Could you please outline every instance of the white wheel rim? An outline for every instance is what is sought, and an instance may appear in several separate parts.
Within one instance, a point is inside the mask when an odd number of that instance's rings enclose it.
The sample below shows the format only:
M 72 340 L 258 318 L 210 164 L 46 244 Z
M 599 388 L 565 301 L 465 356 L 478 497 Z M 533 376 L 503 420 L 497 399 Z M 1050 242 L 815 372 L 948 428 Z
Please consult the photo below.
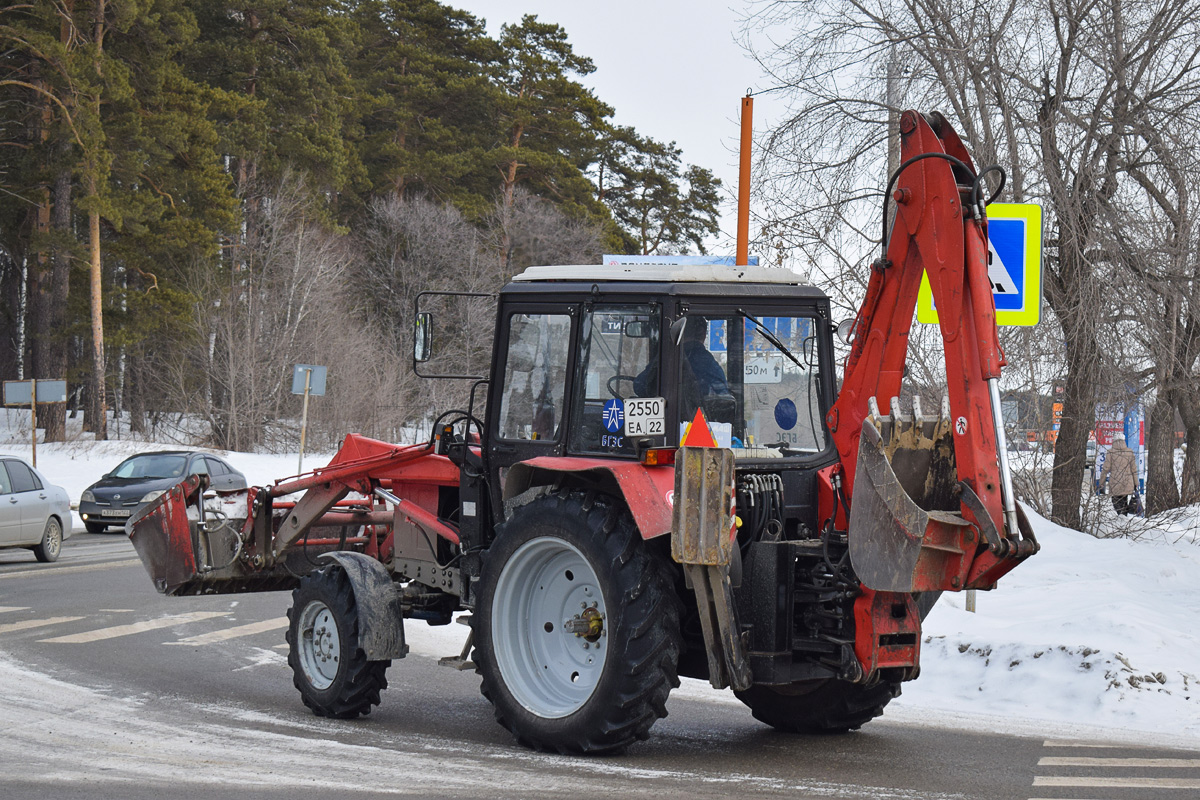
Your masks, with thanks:
M 608 646 L 606 604 L 597 576 L 582 552 L 563 540 L 544 536 L 521 545 L 505 564 L 492 603 L 492 639 L 498 668 L 509 691 L 524 708 L 539 717 L 551 719 L 566 717 L 578 710 L 590 699 L 602 675 Z M 588 634 L 573 633 L 569 627 L 591 623 Z
M 301 614 L 297 642 L 301 667 L 308 682 L 317 690 L 323 690 L 332 685 L 340 665 L 340 640 L 335 619 L 327 605 L 319 601 L 312 601 L 305 606 Z

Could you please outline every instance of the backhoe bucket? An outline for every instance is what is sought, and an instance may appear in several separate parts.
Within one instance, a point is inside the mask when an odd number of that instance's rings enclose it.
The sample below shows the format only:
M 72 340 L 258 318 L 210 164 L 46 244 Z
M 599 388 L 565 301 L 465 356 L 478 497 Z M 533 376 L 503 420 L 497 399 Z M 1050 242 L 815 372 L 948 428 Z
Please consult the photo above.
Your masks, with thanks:
M 850 558 L 860 582 L 877 591 L 935 591 L 964 589 L 977 545 L 976 529 L 959 514 L 962 489 L 955 480 L 953 440 L 948 415 L 926 419 L 918 414 L 900 421 L 874 415 L 864 422 L 858 448 L 858 460 L 850 518 Z

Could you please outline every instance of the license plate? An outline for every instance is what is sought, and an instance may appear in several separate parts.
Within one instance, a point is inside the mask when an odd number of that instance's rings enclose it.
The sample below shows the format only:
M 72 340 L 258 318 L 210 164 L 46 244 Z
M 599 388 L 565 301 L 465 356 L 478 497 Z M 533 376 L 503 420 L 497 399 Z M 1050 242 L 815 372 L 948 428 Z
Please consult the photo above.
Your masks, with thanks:
M 104 517 L 127 517 L 131 516 L 132 512 L 131 510 L 116 509 L 102 509 L 100 513 Z

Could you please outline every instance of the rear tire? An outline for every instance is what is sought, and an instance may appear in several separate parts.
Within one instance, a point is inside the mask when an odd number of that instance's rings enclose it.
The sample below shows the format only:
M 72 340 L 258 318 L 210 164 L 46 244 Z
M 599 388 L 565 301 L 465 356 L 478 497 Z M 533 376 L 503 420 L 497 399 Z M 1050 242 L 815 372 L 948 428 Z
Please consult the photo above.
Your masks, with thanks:
M 900 694 L 900 683 L 885 681 L 869 686 L 830 679 L 823 681 L 807 681 L 785 686 L 756 685 L 744 692 L 736 692 L 737 697 L 750 708 L 755 718 L 779 730 L 797 733 L 842 733 L 860 728 L 865 723 L 881 715 L 886 705 Z
M 60 554 L 63 540 L 61 523 L 55 518 L 49 517 L 41 541 L 31 549 L 39 562 L 48 563 L 57 561 Z
M 475 634 L 474 660 L 482 676 L 481 691 L 494 706 L 496 719 L 523 744 L 534 749 L 564 753 L 604 753 L 622 750 L 635 741 L 645 739 L 652 725 L 667 714 L 665 704 L 670 691 L 678 685 L 677 664 L 682 645 L 679 602 L 665 566 L 651 555 L 630 515 L 619 501 L 574 492 L 543 496 L 518 509 L 508 522 L 498 527 L 495 542 L 486 553 L 472 622 Z
M 364 652 L 358 645 L 357 607 L 350 582 L 340 566 L 330 565 L 303 577 L 299 587 L 293 591 L 293 604 L 288 612 L 289 626 L 286 637 L 289 648 L 288 662 L 294 673 L 294 684 L 300 692 L 303 703 L 318 716 L 349 719 L 364 715 L 381 702 L 380 692 L 387 687 L 385 672 L 391 661 L 368 661 Z

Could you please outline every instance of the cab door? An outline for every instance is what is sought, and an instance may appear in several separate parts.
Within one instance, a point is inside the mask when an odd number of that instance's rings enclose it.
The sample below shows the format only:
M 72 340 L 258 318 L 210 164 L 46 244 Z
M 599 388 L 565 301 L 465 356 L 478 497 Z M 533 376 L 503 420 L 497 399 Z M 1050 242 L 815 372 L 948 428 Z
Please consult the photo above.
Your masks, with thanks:
M 539 456 L 562 454 L 567 418 L 566 400 L 568 378 L 573 365 L 572 346 L 577 306 L 512 303 L 501 307 L 499 342 L 488 404 L 489 419 L 488 454 L 493 476 L 493 492 L 501 491 L 503 472 L 513 464 Z

